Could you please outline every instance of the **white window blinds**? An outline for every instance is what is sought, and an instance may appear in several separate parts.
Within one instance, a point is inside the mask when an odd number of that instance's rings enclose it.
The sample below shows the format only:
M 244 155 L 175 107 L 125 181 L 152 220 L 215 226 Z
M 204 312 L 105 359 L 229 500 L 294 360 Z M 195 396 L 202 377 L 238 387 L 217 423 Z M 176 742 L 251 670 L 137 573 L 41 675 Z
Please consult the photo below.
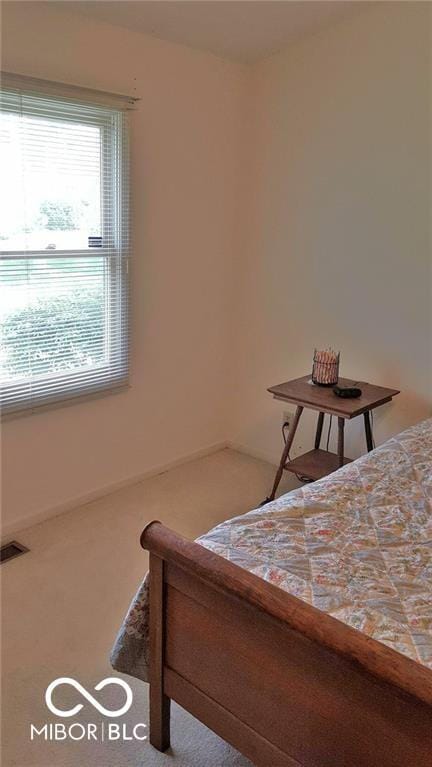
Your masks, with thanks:
M 0 192 L 0 321 L 1 325 L 0 378 L 1 407 L 4 414 L 36 409 L 48 404 L 121 387 L 128 382 L 128 266 L 129 250 L 127 132 L 125 108 L 128 103 L 104 106 L 99 95 L 92 104 L 87 90 L 80 101 L 80 93 L 54 95 L 55 87 L 40 88 L 25 82 L 21 88 L 13 78 L 4 78 L 1 85 L 0 136 L 0 162 L 2 181 Z

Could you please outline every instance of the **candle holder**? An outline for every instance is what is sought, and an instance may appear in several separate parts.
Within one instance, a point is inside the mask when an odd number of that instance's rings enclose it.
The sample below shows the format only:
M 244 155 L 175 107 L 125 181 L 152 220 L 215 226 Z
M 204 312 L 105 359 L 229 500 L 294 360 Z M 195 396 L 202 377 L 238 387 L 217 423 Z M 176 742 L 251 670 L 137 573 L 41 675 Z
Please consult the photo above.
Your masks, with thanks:
M 312 378 L 313 383 L 320 386 L 333 386 L 338 383 L 339 373 L 339 365 L 340 353 L 337 353 L 332 350 L 315 350 L 313 359 Z

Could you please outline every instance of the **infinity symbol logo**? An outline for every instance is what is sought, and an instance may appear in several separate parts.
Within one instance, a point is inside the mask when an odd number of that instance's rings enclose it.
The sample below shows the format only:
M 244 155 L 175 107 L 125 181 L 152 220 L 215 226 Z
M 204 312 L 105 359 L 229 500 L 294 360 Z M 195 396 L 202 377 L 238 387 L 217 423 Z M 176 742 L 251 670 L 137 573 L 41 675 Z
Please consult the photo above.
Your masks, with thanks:
M 57 708 L 52 701 L 52 693 L 59 685 L 69 685 L 73 687 L 101 714 L 108 717 L 117 717 L 121 716 L 127 712 L 131 706 L 133 698 L 132 691 L 128 684 L 121 679 L 112 677 L 104 679 L 95 686 L 94 690 L 99 691 L 109 685 L 116 685 L 122 687 L 126 693 L 126 700 L 124 704 L 120 709 L 112 711 L 100 705 L 98 701 L 78 682 L 72 678 L 63 677 L 65 678 L 59 678 L 50 683 L 46 690 L 45 697 L 46 704 L 50 711 L 57 716 L 65 718 L 75 716 L 83 707 L 82 703 L 77 704 L 74 708 L 65 711 Z

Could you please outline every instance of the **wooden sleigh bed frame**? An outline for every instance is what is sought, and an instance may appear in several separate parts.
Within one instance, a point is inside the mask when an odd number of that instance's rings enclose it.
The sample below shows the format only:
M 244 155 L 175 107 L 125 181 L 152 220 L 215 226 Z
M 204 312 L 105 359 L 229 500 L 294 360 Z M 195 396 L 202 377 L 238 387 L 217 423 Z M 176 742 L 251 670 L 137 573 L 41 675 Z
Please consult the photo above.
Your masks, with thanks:
M 260 767 L 432 767 L 432 671 L 344 624 L 199 545 L 181 538 L 158 522 L 151 522 L 142 532 L 141 545 L 150 552 L 150 743 L 163 752 L 170 745 L 170 698 L 179 704 Z

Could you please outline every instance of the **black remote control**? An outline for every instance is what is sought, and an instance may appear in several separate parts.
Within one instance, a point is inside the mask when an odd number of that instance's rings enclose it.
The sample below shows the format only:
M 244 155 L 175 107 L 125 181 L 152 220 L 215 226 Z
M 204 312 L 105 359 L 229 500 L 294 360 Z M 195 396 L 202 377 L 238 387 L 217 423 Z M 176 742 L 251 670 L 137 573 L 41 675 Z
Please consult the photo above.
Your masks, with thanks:
M 334 394 L 339 397 L 344 398 L 356 398 L 360 397 L 362 393 L 361 389 L 354 387 L 345 387 L 335 386 L 333 389 Z

